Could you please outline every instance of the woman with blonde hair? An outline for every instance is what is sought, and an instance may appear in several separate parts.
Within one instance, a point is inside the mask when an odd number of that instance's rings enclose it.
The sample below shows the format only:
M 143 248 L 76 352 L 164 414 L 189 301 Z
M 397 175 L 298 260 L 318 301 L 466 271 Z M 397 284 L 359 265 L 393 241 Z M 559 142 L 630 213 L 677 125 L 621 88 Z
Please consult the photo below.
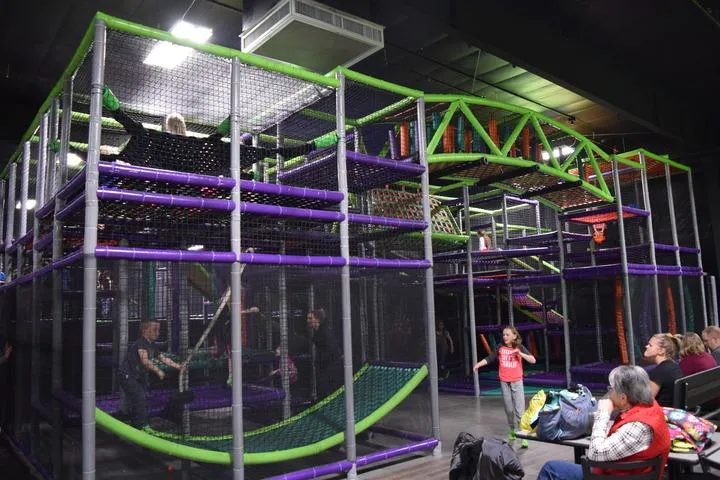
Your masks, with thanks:
M 649 373 L 650 383 L 653 394 L 658 403 L 662 406 L 673 407 L 673 400 L 674 384 L 675 380 L 683 376 L 682 371 L 674 359 L 676 358 L 680 349 L 680 339 L 675 335 L 667 333 L 660 333 L 652 336 L 648 342 L 644 354 L 644 359 L 656 365 Z
M 686 376 L 716 367 L 717 365 L 713 356 L 705 351 L 705 347 L 701 337 L 697 334 L 693 332 L 684 335 L 682 339 L 680 351 L 680 359 L 679 366 L 684 376 Z

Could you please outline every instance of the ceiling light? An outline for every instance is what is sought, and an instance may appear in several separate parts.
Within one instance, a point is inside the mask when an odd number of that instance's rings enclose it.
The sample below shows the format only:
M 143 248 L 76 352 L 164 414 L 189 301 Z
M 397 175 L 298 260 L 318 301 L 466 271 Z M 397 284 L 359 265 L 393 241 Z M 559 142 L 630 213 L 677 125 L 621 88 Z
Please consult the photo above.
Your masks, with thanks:
M 561 155 L 564 157 L 574 153 L 575 149 L 570 146 L 560 146 L 562 147 L 557 147 L 552 150 L 553 156 L 558 159 Z M 546 151 L 542 151 L 541 154 L 542 159 L 546 161 L 550 159 L 550 154 Z
M 177 66 L 192 53 L 192 48 L 174 44 L 169 42 L 158 42 L 144 60 L 144 64 L 157 66 L 168 69 L 171 69 Z M 188 22 L 180 21 L 170 30 L 171 34 L 178 39 L 189 40 L 198 43 L 206 43 L 212 35 L 212 29 L 198 26 Z
M 204 245 L 190 245 L 187 250 L 192 251 L 199 251 L 204 249 Z
M 32 210 L 35 208 L 36 204 L 36 200 L 34 199 L 28 199 L 26 204 L 27 208 L 27 210 Z M 19 200 L 16 204 L 16 209 L 20 210 L 22 205 L 20 201 Z

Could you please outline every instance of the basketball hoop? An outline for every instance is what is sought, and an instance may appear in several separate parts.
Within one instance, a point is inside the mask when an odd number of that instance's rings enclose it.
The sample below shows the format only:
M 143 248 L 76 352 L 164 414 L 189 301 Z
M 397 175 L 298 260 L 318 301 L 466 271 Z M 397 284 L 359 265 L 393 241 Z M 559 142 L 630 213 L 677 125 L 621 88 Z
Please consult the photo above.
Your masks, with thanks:
M 592 235 L 593 240 L 597 245 L 601 244 L 605 241 L 606 237 L 605 238 L 606 223 L 592 224 L 593 230 L 593 237 Z

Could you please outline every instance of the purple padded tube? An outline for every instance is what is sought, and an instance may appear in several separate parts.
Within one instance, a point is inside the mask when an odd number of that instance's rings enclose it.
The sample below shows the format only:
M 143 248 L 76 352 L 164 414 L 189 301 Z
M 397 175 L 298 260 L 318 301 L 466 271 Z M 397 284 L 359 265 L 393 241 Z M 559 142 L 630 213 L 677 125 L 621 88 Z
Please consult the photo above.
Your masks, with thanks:
M 396 160 L 398 157 L 398 149 L 397 138 L 392 130 L 388 130 L 388 135 L 390 155 L 391 159 Z
M 70 196 L 77 190 L 84 187 L 85 181 L 85 170 L 83 170 L 76 175 L 63 187 L 59 190 L 56 196 L 61 199 L 66 199 Z
M 383 217 L 352 213 L 348 215 L 350 223 L 367 224 L 385 226 L 406 229 L 423 230 L 428 226 L 423 220 L 413 220 L 389 217 Z
M 373 258 L 351 257 L 350 260 L 350 265 L 357 267 L 393 268 L 402 269 L 404 268 L 409 269 L 418 269 L 429 268 L 433 265 L 430 261 L 424 260 L 399 260 L 391 259 Z
M 284 185 L 273 184 L 248 180 L 240 180 L 240 187 L 241 193 L 246 192 L 261 193 L 269 195 L 279 195 L 292 197 L 325 201 L 338 203 L 343 200 L 344 195 L 340 192 L 322 190 Z
M 589 209 L 580 211 L 570 212 L 560 215 L 559 218 L 562 221 L 572 221 L 578 218 L 606 213 L 611 213 L 616 212 L 617 208 L 615 205 L 610 205 L 594 209 Z M 650 215 L 648 211 L 628 206 L 622 206 L 622 212 L 646 217 Z
M 67 219 L 71 215 L 77 210 L 81 208 L 85 205 L 85 197 L 84 193 L 76 198 L 56 214 L 56 219 L 61 221 Z
M 356 458 L 356 465 L 360 467 L 419 451 L 427 450 L 435 448 L 440 442 L 436 439 L 426 439 L 421 441 L 415 442 L 402 446 L 376 452 Z M 350 470 L 352 464 L 346 460 L 342 460 L 337 462 L 272 477 L 268 480 L 305 480 L 315 478 L 326 475 L 344 473 Z
M 145 261 L 155 260 L 160 261 L 182 261 L 197 262 L 220 263 L 231 263 L 235 261 L 235 256 L 232 252 L 212 251 L 201 251 L 169 250 L 104 246 L 103 246 L 97 246 L 96 252 L 96 257 Z
M 55 198 L 53 198 L 49 201 L 42 207 L 36 211 L 35 216 L 37 218 L 43 218 L 50 214 L 50 213 L 54 212 L 55 202 Z
M 235 182 L 232 178 L 222 177 L 183 172 L 179 172 L 153 168 L 121 164 L 114 162 L 101 162 L 97 163 L 100 174 L 116 175 L 122 177 L 164 182 L 185 185 L 204 186 L 230 189 L 234 186 Z
M 371 165 L 381 166 L 414 174 L 419 175 L 423 173 L 425 169 L 424 167 L 418 164 L 404 162 L 400 162 L 370 155 L 364 154 L 358 152 L 348 151 L 346 154 L 348 160 L 351 160 L 355 162 Z
M 133 203 L 161 205 L 186 208 L 197 208 L 228 212 L 234 210 L 235 206 L 233 200 L 203 198 L 178 195 L 153 193 L 110 188 L 99 188 L 97 191 L 97 196 L 99 200 L 123 201 Z
M 680 246 L 679 249 L 680 253 L 695 254 L 699 254 L 701 249 L 697 248 L 691 247 L 686 247 Z
M 49 232 L 42 236 L 34 243 L 33 247 L 35 251 L 41 251 L 52 243 L 53 237 L 53 233 Z
M 302 480 L 311 479 L 327 475 L 344 473 L 350 470 L 353 464 L 345 459 L 334 463 L 309 468 L 277 476 L 271 477 L 267 480 Z
M 29 229 L 29 231 L 24 235 L 18 239 L 16 243 L 19 245 L 25 245 L 32 240 L 33 236 L 33 229 Z
M 322 256 L 309 256 L 287 255 L 252 253 L 240 253 L 240 263 L 275 265 L 296 265 L 319 266 L 341 266 L 345 265 L 345 261 L 343 257 Z
M 368 454 L 357 458 L 356 463 L 358 467 L 360 467 L 381 461 L 412 453 L 419 451 L 434 449 L 439 443 L 439 440 L 431 438 L 409 444 L 406 445 Z
M 247 202 L 241 202 L 240 207 L 240 212 L 246 214 L 254 214 L 266 216 L 280 217 L 299 218 L 323 221 L 338 222 L 344 220 L 344 216 L 341 212 L 333 211 L 318 210 L 262 204 Z

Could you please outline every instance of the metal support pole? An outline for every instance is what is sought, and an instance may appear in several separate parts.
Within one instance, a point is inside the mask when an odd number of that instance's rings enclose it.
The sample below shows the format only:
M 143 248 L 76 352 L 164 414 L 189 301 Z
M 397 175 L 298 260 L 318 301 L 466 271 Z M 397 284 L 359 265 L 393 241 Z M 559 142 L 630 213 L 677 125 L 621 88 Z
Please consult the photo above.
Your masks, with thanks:
M 717 287 L 716 282 L 716 276 L 709 276 L 710 285 L 709 292 L 711 298 L 710 299 L 711 304 L 713 313 L 712 324 L 716 326 L 720 326 L 719 317 L 720 317 L 720 313 L 718 310 Z
M 593 293 L 593 307 L 595 327 L 596 340 L 598 361 L 603 362 L 604 358 L 602 338 L 602 328 L 600 307 L 599 290 L 598 280 L 594 279 L 592 283 Z M 596 266 L 595 248 L 596 250 L 595 241 L 590 241 L 590 252 L 591 266 Z M 588 226 L 588 233 L 591 233 L 592 227 Z
M 432 422 L 432 437 L 440 441 L 440 425 L 438 383 L 438 374 L 436 346 L 434 288 L 434 282 L 432 264 L 433 259 L 432 244 L 432 215 L 430 205 L 429 173 L 426 144 L 425 101 L 421 96 L 417 101 L 417 126 L 416 133 L 420 165 L 425 166 L 421 179 L 421 191 L 423 207 L 423 218 L 427 225 L 424 231 L 424 257 L 431 265 L 425 272 L 426 317 L 428 350 L 428 361 L 430 376 L 431 414 Z M 435 456 L 441 455 L 441 446 L 439 442 L 433 452 Z M 467 220 L 469 228 L 470 220 L 468 215 Z M 470 321 L 474 323 L 474 317 Z M 475 334 L 473 327 L 473 339 Z
M 308 337 L 309 347 L 311 355 L 311 366 L 312 370 L 310 387 L 311 391 L 311 398 L 316 401 L 317 397 L 317 376 L 316 353 L 315 345 L 311 337 Z M 308 291 L 308 313 L 315 311 L 315 293 L 314 284 L 310 283 Z
M 23 157 L 21 166 L 20 189 L 20 207 L 19 228 L 18 235 L 16 240 L 22 238 L 27 232 L 28 214 L 28 205 L 29 195 L 28 191 L 29 183 L 29 167 L 31 158 L 31 145 L 29 141 L 26 141 L 23 150 Z M 16 254 L 16 266 L 17 278 L 22 277 L 24 246 L 19 245 Z
M 236 206 L 231 214 L 231 251 L 235 254 L 236 259 L 231 268 L 231 319 L 232 381 L 232 420 L 233 442 L 232 446 L 233 480 L 244 480 L 244 472 L 243 410 L 242 387 L 241 291 L 241 267 L 240 263 L 241 245 L 240 181 L 241 177 L 240 150 L 240 111 L 242 86 L 241 81 L 240 62 L 238 58 L 232 58 L 231 85 L 231 176 L 236 182 L 232 190 L 232 198 Z
M 6 204 L 7 182 L 6 180 L 0 180 L 0 241 L 4 242 L 5 228 L 5 210 Z M 3 253 L 0 257 L 0 271 L 5 271 L 5 267 L 4 250 Z
M 648 238 L 650 254 L 650 260 L 652 265 L 657 265 L 654 232 L 654 226 L 653 222 L 651 201 L 649 193 L 649 187 L 646 166 L 646 161 L 644 153 L 639 153 L 640 161 L 642 166 L 641 171 L 641 182 L 643 201 L 645 210 L 647 210 L 649 214 L 647 218 L 648 232 Z M 657 332 L 663 331 L 662 323 L 661 306 L 659 283 L 659 279 L 656 272 L 653 276 L 653 295 L 654 311 L 656 319 L 655 326 Z
M 478 362 L 475 302 L 472 256 L 472 232 L 470 223 L 469 204 L 469 187 L 464 185 L 463 190 L 464 218 L 465 220 L 465 229 L 467 236 L 466 259 L 467 289 L 467 300 L 469 320 L 470 355 L 471 359 L 471 365 L 474 366 Z M 472 375 L 474 396 L 479 397 L 480 392 L 478 373 L 473 369 Z
M 625 322 L 627 333 L 627 339 L 630 364 L 635 366 L 635 342 L 630 293 L 627 253 L 624 224 L 621 187 L 617 160 L 612 159 L 612 172 L 614 189 L 617 211 L 618 233 L 621 257 L 621 276 L 623 284 L 623 301 L 625 316 Z
M 681 266 L 681 259 L 679 249 L 678 250 L 679 244 L 676 221 L 674 203 L 674 198 L 671 179 L 670 165 L 666 162 L 665 167 L 665 175 L 667 190 L 670 221 L 673 244 L 676 248 L 675 252 L 676 264 L 677 266 Z M 682 274 L 677 277 L 678 283 L 678 293 L 681 317 L 680 327 L 683 334 L 687 332 L 687 320 L 685 304 L 684 284 Z
M 702 272 L 703 268 L 700 239 L 694 194 L 694 189 L 692 176 L 692 172 L 688 170 L 688 183 L 690 206 L 691 215 L 693 226 L 693 235 L 695 248 L 698 250 L 697 257 L 698 266 Z M 707 327 L 709 323 L 708 318 L 708 312 L 705 291 L 705 285 L 701 276 L 700 281 L 701 296 L 703 319 L 703 328 Z
M 341 270 L 341 305 L 343 348 L 343 356 L 345 395 L 345 411 L 346 417 L 345 438 L 346 458 L 352 465 L 347 474 L 348 479 L 357 479 L 355 426 L 354 411 L 354 399 L 352 339 L 351 302 L 350 273 L 349 223 L 348 219 L 349 198 L 347 175 L 345 129 L 345 78 L 343 74 L 338 72 L 335 76 L 339 82 L 339 86 L 336 91 L 336 97 L 337 159 L 338 190 L 343 194 L 343 199 L 340 204 L 340 210 L 344 218 L 340 223 L 340 250 L 345 262 Z
M 289 346 L 288 331 L 288 310 L 287 299 L 286 270 L 285 266 L 279 266 L 279 312 L 280 316 L 279 320 L 280 334 L 280 370 L 281 386 L 284 392 L 283 405 L 283 419 L 289 418 L 291 414 L 291 404 L 290 373 L 288 367 Z M 276 183 L 280 184 L 280 174 L 284 166 L 284 158 L 279 152 L 276 156 Z M 283 147 L 283 138 L 281 134 L 281 127 L 278 123 L 276 126 L 276 147 L 279 149 Z M 281 250 L 282 254 L 285 254 L 285 241 L 282 241 Z M 269 169 L 266 164 L 265 169 L 265 175 L 267 178 Z M 270 180 L 266 178 L 266 182 Z
M 32 407 L 39 405 L 40 395 L 41 359 L 39 346 L 41 313 L 40 304 L 40 278 L 33 276 L 32 285 L 31 322 L 31 359 L 30 366 L 31 380 L 30 403 Z M 35 188 L 36 210 L 44 204 L 45 194 L 45 171 L 48 137 L 49 133 L 48 114 L 43 114 L 40 124 L 40 140 L 38 144 L 38 159 L 35 172 Z M 39 435 L 39 417 L 36 411 L 33 407 L 32 424 L 32 442 L 36 442 Z M 40 267 L 41 253 L 32 247 L 32 271 L 36 272 Z M 40 234 L 39 222 L 32 214 L 33 222 L 33 244 L 38 239 Z M 35 449 L 36 445 L 32 445 L 31 450 L 36 455 Z
M 468 302 L 468 296 L 465 294 L 462 298 L 462 310 L 463 314 L 461 334 L 463 339 L 463 352 L 465 372 L 465 377 L 471 375 L 473 363 L 470 353 L 469 339 L 472 334 L 470 330 L 470 326 L 468 310 L 469 309 Z
M 559 260 L 561 300 L 563 320 L 563 333 L 565 353 L 564 357 L 565 359 L 566 387 L 571 385 L 571 375 L 570 370 L 571 366 L 570 343 L 568 298 L 567 293 L 567 285 L 564 277 L 565 265 L 565 257 L 566 253 L 564 248 L 562 224 L 557 213 L 556 216 L 556 222 L 557 238 L 559 249 Z
M 510 281 L 511 275 L 511 266 L 510 259 L 506 257 L 507 267 L 507 294 L 508 316 L 509 325 L 514 326 L 513 294 L 512 285 Z M 507 251 L 509 247 L 509 226 L 507 206 L 507 195 L 503 194 L 502 203 L 502 212 L 504 239 L 504 247 Z
M 63 300 L 62 269 L 54 269 L 52 273 L 53 291 L 52 358 L 52 387 L 53 391 L 62 389 L 63 355 Z M 73 80 L 71 76 L 66 80 L 62 98 L 63 110 L 60 128 L 60 150 L 58 157 L 57 171 L 54 182 L 54 192 L 58 191 L 64 184 L 67 178 L 67 154 L 69 146 L 69 138 L 72 104 Z M 53 474 L 56 479 L 63 478 L 63 427 L 62 406 L 58 400 L 53 397 L 53 433 L 52 456 Z M 53 220 L 53 233 L 52 256 L 53 262 L 63 256 L 63 222 L 57 219 L 57 214 L 65 207 L 65 202 L 61 198 L 56 198 Z
M 548 329 L 548 310 L 546 302 L 546 295 L 545 288 L 541 287 L 542 312 L 544 323 L 545 328 L 543 329 L 544 335 L 544 343 L 545 365 L 545 371 L 550 372 L 549 342 Z
M 97 240 L 98 206 L 97 191 L 99 183 L 98 165 L 101 141 L 102 89 L 104 82 L 105 51 L 106 45 L 106 26 L 102 20 L 96 20 L 93 47 L 88 144 L 86 161 L 84 242 L 83 246 L 84 266 L 83 291 L 82 408 L 82 471 L 84 480 L 91 480 L 95 478 L 95 412 L 96 404 L 95 393 L 96 317 L 97 263 L 95 252 Z
M 15 356 L 15 378 L 26 378 L 28 372 L 26 367 L 30 362 L 28 355 L 28 339 L 26 334 L 28 319 L 25 314 L 27 304 L 21 296 L 20 287 L 15 289 L 16 311 L 23 314 L 16 317 L 16 336 L 17 350 Z M 29 168 L 31 152 L 29 140 L 24 145 L 20 181 L 20 206 L 19 229 L 15 243 L 27 233 L 27 216 Z M 16 385 L 15 392 L 15 409 L 14 413 L 16 430 L 19 433 L 27 420 L 26 412 L 27 406 L 26 387 L 27 383 L 21 382 Z M 18 245 L 15 262 L 16 280 L 22 276 L 24 249 L 23 245 Z
M 58 152 L 48 150 L 48 165 L 47 169 L 48 175 L 48 183 L 46 183 L 45 196 L 44 204 L 51 199 L 57 191 L 56 179 L 58 174 Z M 58 98 L 55 98 L 52 103 L 50 115 L 50 125 L 49 142 L 55 142 L 58 138 L 60 129 L 59 125 L 60 115 L 60 102 Z
M 10 283 L 15 277 L 10 267 L 11 263 L 8 249 L 12 246 L 14 238 L 14 233 L 16 194 L 17 172 L 17 164 L 15 163 L 10 165 L 8 185 L 6 227 L 5 232 L 4 246 L 5 250 L 4 255 L 5 260 L 4 265 L 6 276 L 6 283 Z

